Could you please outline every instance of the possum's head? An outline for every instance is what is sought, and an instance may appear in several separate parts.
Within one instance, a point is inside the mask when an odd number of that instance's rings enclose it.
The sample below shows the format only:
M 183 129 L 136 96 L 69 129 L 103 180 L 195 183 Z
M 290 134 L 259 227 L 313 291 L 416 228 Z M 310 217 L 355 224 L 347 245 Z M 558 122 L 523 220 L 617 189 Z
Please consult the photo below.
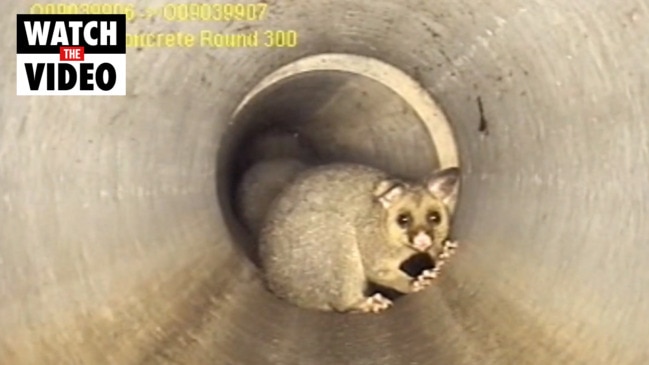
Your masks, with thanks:
M 409 246 L 417 251 L 424 252 L 431 250 L 436 254 L 441 253 L 443 243 L 449 236 L 451 214 L 450 207 L 457 197 L 459 180 L 459 168 L 453 167 L 436 171 L 424 184 L 410 184 L 396 180 L 385 180 L 378 184 L 374 193 L 377 200 L 385 210 L 386 228 L 390 239 L 390 243 Z

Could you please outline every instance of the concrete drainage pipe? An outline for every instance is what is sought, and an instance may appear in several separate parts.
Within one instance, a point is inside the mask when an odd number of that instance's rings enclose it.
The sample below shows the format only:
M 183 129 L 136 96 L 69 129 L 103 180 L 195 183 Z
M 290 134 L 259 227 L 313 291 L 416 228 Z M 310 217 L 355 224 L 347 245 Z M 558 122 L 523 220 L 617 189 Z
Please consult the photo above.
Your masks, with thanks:
M 645 208 L 649 133 L 645 120 L 649 46 L 648 6 L 642 1 L 511 2 L 339 1 L 303 2 L 284 0 L 269 3 L 269 20 L 257 23 L 134 21 L 128 33 L 221 31 L 296 30 L 300 44 L 294 48 L 213 49 L 208 47 L 128 49 L 127 97 L 15 97 L 15 13 L 27 12 L 25 5 L 2 3 L 2 64 L 6 66 L 0 84 L 4 92 L 0 118 L 0 364 L 644 364 L 648 362 L 649 270 L 647 266 L 649 227 Z M 232 215 L 227 195 L 233 152 L 244 140 L 244 127 L 259 124 L 261 118 L 304 125 L 315 137 L 314 147 L 326 157 L 369 162 L 403 174 L 417 175 L 434 165 L 461 163 L 463 176 L 455 233 L 463 245 L 434 288 L 402 299 L 395 308 L 381 316 L 339 316 L 301 311 L 280 302 L 264 290 Z M 324 67 L 259 90 L 280 67 L 320 53 L 352 54 L 377 60 L 379 66 L 351 72 Z M 445 113 L 448 124 L 424 93 L 413 92 L 408 77 L 392 85 L 387 77 L 370 75 L 385 65 L 389 75 L 410 76 L 421 83 Z M 156 2 L 136 2 L 140 8 L 162 6 Z

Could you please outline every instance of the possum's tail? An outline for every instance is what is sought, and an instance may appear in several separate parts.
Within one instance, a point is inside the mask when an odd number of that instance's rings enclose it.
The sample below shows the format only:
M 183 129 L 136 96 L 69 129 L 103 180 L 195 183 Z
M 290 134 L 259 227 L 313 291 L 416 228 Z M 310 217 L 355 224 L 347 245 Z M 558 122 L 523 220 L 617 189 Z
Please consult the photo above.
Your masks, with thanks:
M 306 145 L 299 135 L 286 132 L 267 132 L 254 139 L 247 154 L 247 166 L 239 183 L 236 192 L 236 210 L 240 219 L 253 236 L 257 236 L 270 205 L 286 186 L 292 182 L 297 175 L 315 163 L 315 154 Z

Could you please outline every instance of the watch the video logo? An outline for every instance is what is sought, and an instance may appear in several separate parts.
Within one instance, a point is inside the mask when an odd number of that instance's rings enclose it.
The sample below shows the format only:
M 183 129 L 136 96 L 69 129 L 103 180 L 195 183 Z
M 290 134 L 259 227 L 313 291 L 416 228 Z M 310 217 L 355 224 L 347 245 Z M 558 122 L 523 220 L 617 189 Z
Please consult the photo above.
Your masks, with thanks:
M 124 14 L 106 15 L 36 15 L 18 14 L 17 19 L 17 95 L 125 95 L 126 87 L 126 18 Z

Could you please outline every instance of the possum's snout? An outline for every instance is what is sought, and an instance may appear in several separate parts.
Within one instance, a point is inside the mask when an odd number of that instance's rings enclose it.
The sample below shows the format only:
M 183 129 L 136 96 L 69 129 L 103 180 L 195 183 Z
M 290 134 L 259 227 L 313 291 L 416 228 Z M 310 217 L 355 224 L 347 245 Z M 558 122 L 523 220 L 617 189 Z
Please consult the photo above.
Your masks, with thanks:
M 421 252 L 425 252 L 429 250 L 432 246 L 433 245 L 433 241 L 430 235 L 423 231 L 419 231 L 414 237 L 411 242 L 412 246 L 416 249 Z

